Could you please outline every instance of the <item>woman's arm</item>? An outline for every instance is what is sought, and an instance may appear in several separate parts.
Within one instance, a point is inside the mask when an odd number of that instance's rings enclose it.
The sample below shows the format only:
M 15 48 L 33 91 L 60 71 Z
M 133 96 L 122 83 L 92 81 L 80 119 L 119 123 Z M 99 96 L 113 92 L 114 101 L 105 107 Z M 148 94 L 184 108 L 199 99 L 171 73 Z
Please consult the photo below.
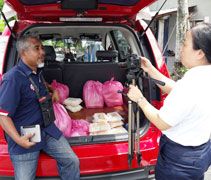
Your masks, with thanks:
M 160 89 L 166 93 L 169 94 L 170 92 L 173 88 L 175 84 L 175 81 L 171 80 L 173 79 L 168 78 L 158 71 L 151 63 L 147 58 L 143 57 L 140 58 L 141 64 L 141 68 L 147 73 L 148 73 L 150 77 L 156 79 L 165 83 L 165 86 L 160 86 L 162 85 L 157 84 Z
M 171 126 L 166 123 L 159 117 L 158 110 L 149 103 L 144 97 L 140 90 L 136 87 L 132 85 L 130 85 L 130 89 L 127 95 L 132 101 L 137 102 L 139 100 L 138 104 L 143 111 L 148 120 L 154 124 L 158 129 L 162 130 L 166 130 L 170 128 Z
M 137 104 L 140 106 L 148 120 L 154 124 L 158 129 L 162 130 L 166 130 L 170 128 L 171 126 L 166 123 L 159 117 L 158 110 L 154 107 L 143 97 L 143 100 Z

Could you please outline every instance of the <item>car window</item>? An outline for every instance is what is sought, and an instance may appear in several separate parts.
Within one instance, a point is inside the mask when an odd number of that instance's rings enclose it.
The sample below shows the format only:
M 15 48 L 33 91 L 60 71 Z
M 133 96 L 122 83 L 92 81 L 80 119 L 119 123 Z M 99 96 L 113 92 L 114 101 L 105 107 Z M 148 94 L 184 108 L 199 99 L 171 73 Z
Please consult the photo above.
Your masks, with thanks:
M 112 40 L 109 34 L 106 34 L 105 43 L 105 49 L 108 50 L 113 50 L 116 48 L 114 48 Z
M 117 48 L 119 52 L 120 58 L 122 59 L 126 59 L 131 53 L 130 49 L 131 49 L 126 39 L 122 33 L 122 32 L 118 30 L 114 30 L 113 33 L 114 38 L 117 46 Z
M 75 61 L 79 62 L 88 61 L 88 54 L 89 54 L 91 50 L 89 49 L 94 48 L 95 48 L 96 52 L 98 50 L 104 50 L 101 39 L 90 39 L 83 37 L 80 39 L 65 38 L 63 39 L 54 39 L 41 41 L 44 46 L 48 45 L 49 46 L 53 46 L 56 54 L 56 61 L 61 61 L 59 62 L 65 61 L 69 62 L 71 61 Z

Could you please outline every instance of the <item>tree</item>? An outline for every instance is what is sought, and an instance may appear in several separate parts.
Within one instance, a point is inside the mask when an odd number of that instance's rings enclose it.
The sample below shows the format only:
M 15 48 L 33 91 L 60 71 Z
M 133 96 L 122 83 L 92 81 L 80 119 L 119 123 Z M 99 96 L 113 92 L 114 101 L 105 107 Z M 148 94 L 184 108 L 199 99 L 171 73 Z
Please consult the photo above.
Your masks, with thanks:
M 2 32 L 4 28 L 5 25 L 3 20 L 0 19 L 0 32 Z M 3 8 L 4 2 L 1 0 L 0 1 L 0 7 L 1 11 Z M 0 17 L 1 19 L 1 14 Z
M 180 56 L 180 49 L 184 41 L 185 35 L 187 31 L 188 29 L 189 31 L 189 19 L 188 4 L 188 0 L 178 0 L 177 20 L 176 37 L 175 61 L 173 70 L 172 75 L 173 77 L 174 75 L 174 79 L 177 80 L 181 78 L 186 70 L 181 63 Z
M 0 0 L 0 9 L 2 10 L 4 3 L 2 0 Z
M 0 16 L 0 32 L 2 32 L 3 31 L 5 27 L 5 23 L 3 19 L 2 21 L 3 18 L 1 18 L 1 13 Z M 13 20 L 17 20 L 17 16 L 12 16 L 14 17 L 9 17 L 11 18 L 7 19 L 7 22 L 9 22 Z M 0 0 L 0 9 L 3 10 L 4 3 L 3 0 Z

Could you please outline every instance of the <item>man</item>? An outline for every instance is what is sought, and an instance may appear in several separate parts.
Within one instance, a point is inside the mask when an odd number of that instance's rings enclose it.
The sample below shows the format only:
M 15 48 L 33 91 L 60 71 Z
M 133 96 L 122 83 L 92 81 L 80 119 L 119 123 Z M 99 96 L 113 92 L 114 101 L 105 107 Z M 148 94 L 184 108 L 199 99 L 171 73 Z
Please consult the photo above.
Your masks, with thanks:
M 8 149 L 15 171 L 15 179 L 20 180 L 33 180 L 35 177 L 37 164 L 40 152 L 42 150 L 56 160 L 59 174 L 63 180 L 75 180 L 80 179 L 79 162 L 77 157 L 70 147 L 69 144 L 54 123 L 47 126 L 44 123 L 44 119 L 41 106 L 38 100 L 36 88 L 38 89 L 38 93 L 41 97 L 45 97 L 48 93 L 45 82 L 43 82 L 41 71 L 38 66 L 43 63 L 45 54 L 41 42 L 37 37 L 27 36 L 22 36 L 17 43 L 17 49 L 21 58 L 18 64 L 6 73 L 3 77 L 0 90 L 0 124 L 6 133 L 6 137 L 8 144 Z M 31 134 L 20 136 L 20 130 L 21 126 L 38 125 L 41 127 L 41 142 L 36 143 L 29 140 L 35 135 Z M 52 86 L 47 85 L 49 90 L 53 93 L 52 98 L 56 103 L 59 100 L 58 93 Z

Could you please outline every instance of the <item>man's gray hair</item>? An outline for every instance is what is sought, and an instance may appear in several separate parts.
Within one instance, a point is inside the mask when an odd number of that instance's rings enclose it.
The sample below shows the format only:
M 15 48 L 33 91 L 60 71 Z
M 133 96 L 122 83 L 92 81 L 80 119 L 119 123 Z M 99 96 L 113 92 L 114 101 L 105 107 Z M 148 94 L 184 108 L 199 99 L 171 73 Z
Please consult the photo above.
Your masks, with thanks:
M 30 38 L 34 38 L 39 40 L 38 36 L 32 35 L 23 35 L 25 36 L 21 36 L 18 40 L 16 44 L 16 47 L 19 54 L 20 54 L 20 51 L 24 50 L 23 51 L 27 50 L 27 48 L 32 44 L 27 40 Z

